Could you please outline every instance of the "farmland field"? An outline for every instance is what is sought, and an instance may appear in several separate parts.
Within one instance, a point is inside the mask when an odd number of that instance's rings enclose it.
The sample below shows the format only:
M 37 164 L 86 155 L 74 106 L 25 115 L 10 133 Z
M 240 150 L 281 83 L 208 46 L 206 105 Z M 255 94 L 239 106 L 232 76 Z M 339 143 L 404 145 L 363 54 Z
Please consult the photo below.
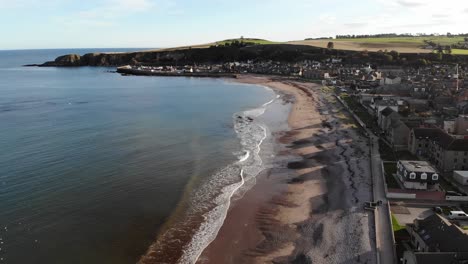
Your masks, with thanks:
M 339 39 L 319 39 L 315 40 L 293 41 L 288 43 L 294 44 L 309 45 L 323 48 L 327 47 L 328 42 L 333 41 L 335 49 L 361 51 L 365 50 L 370 51 L 389 50 L 387 51 L 395 50 L 401 53 L 430 53 L 431 49 L 424 49 L 425 44 L 425 40 L 434 42 L 441 45 L 446 45 L 453 44 L 464 41 L 464 37 L 453 37 L 439 36 L 437 37 L 400 37 L 378 38 L 361 38 L 349 39 L 345 38 Z M 468 55 L 468 51 L 464 50 L 458 50 L 454 49 L 452 54 L 461 55 Z

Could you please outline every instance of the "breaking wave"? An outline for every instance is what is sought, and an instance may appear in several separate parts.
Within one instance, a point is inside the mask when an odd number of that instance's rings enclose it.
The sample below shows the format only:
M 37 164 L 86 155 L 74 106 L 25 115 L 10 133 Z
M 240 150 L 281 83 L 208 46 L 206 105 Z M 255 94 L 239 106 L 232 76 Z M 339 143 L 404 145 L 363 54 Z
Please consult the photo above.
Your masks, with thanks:
M 217 196 L 213 199 L 214 207 L 203 215 L 204 220 L 200 227 L 193 237 L 191 241 L 185 248 L 183 254 L 177 263 L 195 263 L 203 251 L 215 238 L 223 224 L 230 206 L 232 198 L 240 188 L 244 186 L 245 182 L 254 179 L 264 168 L 262 160 L 260 156 L 261 145 L 266 138 L 268 134 L 266 126 L 256 121 L 255 118 L 263 114 L 269 104 L 273 103 L 274 99 L 258 108 L 245 111 L 234 115 L 234 128 L 237 134 L 240 139 L 244 155 L 240 156 L 238 161 L 230 165 L 218 172 L 213 176 L 208 184 L 199 189 L 199 193 L 205 193 L 220 188 L 221 190 Z

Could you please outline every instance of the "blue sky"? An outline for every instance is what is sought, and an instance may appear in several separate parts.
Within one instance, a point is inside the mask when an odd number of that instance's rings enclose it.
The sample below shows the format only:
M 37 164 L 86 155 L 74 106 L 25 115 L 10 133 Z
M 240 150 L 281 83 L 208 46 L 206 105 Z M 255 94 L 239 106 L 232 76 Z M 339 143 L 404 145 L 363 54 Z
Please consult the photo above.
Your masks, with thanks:
M 256 37 L 279 41 L 298 40 L 309 37 L 332 36 L 339 34 L 369 34 L 395 32 L 400 33 L 443 33 L 450 32 L 455 33 L 468 32 L 468 0 L 356 0 L 352 1 L 334 0 L 206 0 L 85 0 L 0 0 L 0 49 L 61 48 L 141 47 L 166 47 L 205 43 L 230 38 L 243 37 Z

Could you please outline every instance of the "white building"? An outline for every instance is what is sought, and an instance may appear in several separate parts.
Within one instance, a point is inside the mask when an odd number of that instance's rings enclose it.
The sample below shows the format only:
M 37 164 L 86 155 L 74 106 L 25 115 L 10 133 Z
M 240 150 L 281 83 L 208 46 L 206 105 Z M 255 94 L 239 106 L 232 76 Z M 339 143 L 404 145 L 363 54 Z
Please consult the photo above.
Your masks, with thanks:
M 403 184 L 405 188 L 410 189 L 415 189 L 424 190 L 428 189 L 428 185 L 433 185 L 439 181 L 439 176 L 436 170 L 432 167 L 430 163 L 426 161 L 414 161 L 400 160 L 397 164 L 397 175 L 400 180 Z
M 453 177 L 455 181 L 462 185 L 468 185 L 468 171 L 454 171 Z

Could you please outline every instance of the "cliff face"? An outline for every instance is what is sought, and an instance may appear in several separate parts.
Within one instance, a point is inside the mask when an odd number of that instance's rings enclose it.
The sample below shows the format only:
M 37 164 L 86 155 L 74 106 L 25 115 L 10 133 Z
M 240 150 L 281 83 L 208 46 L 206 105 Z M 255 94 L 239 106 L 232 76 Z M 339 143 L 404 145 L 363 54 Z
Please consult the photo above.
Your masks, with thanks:
M 344 63 L 352 64 L 373 63 L 384 65 L 418 65 L 421 59 L 436 63 L 457 63 L 464 64 L 468 63 L 468 56 L 453 56 L 449 54 L 444 54 L 443 58 L 438 58 L 437 54 L 401 54 L 388 61 L 388 55 L 382 52 L 378 53 L 321 49 L 310 46 L 282 44 L 275 44 L 273 45 L 256 45 L 243 47 L 231 46 L 225 46 L 205 48 L 171 50 L 161 51 L 147 51 L 127 53 L 90 53 L 82 56 L 75 54 L 71 54 L 58 57 L 54 61 L 50 61 L 40 65 L 29 65 L 32 66 L 56 66 L 60 67 L 69 66 L 111 66 L 134 65 L 189 65 L 207 63 L 220 63 L 236 61 L 245 61 L 249 60 L 260 61 L 265 61 L 296 62 L 306 60 L 311 60 L 322 61 L 331 57 L 339 57 L 343 59 Z
M 188 49 L 164 51 L 150 51 L 126 53 L 91 53 L 81 56 L 76 54 L 72 54 L 61 56 L 52 61 L 37 66 L 55 66 L 59 67 L 72 66 L 102 66 L 141 65 L 181 65 L 199 63 L 221 63 L 230 61 L 249 60 L 264 60 L 293 61 L 307 58 L 312 59 L 318 59 L 317 56 L 322 57 L 324 56 L 321 49 L 308 46 L 290 45 L 259 45 L 247 47 L 218 47 L 194 49 Z

